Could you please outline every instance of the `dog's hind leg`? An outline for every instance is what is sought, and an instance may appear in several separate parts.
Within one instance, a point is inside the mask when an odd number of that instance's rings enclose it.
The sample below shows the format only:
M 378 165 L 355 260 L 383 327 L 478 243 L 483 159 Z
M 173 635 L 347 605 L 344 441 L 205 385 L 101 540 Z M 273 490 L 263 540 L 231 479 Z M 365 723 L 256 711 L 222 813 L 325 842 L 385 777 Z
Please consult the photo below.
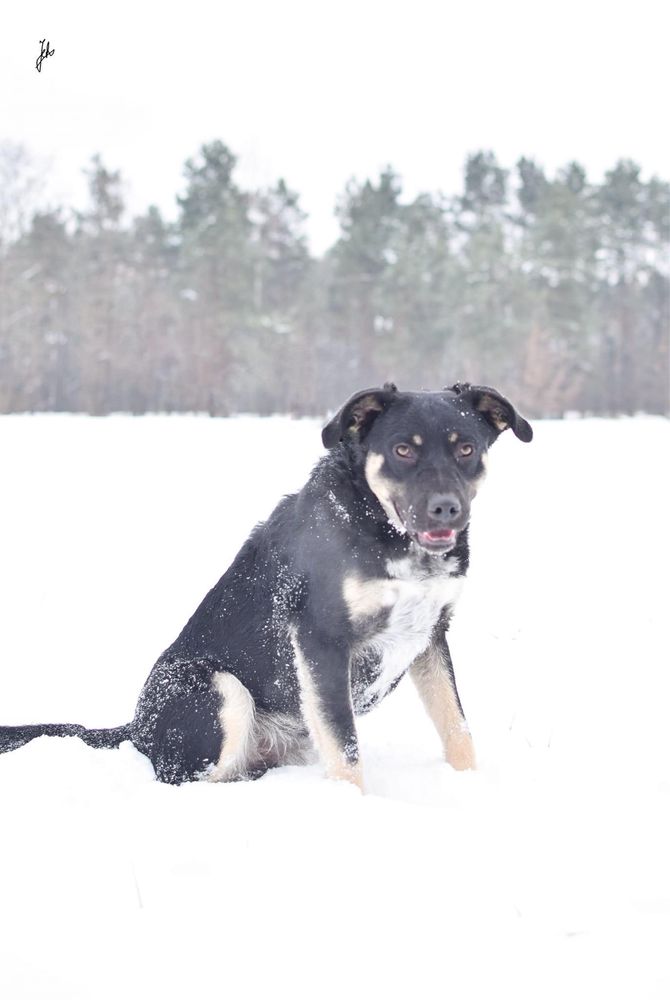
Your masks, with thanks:
M 257 777 L 259 773 L 249 773 L 255 757 L 255 705 L 253 697 L 245 686 L 230 672 L 219 672 L 214 675 L 212 683 L 220 698 L 219 719 L 223 737 L 220 753 L 217 762 L 207 773 L 207 781 L 228 781 L 246 777 Z
M 152 671 L 141 694 L 132 728 L 132 737 L 135 747 L 150 758 L 158 780 L 173 784 L 196 780 L 228 781 L 257 776 L 253 737 L 255 710 L 253 698 L 245 686 L 229 672 L 217 669 L 217 664 L 207 660 L 159 660 Z
M 157 777 L 160 781 L 173 784 L 202 779 L 216 763 L 220 755 L 223 738 L 219 714 L 221 698 L 214 686 L 215 666 L 207 661 L 159 660 L 150 674 L 140 695 L 132 728 L 132 740 L 137 749 L 151 760 Z

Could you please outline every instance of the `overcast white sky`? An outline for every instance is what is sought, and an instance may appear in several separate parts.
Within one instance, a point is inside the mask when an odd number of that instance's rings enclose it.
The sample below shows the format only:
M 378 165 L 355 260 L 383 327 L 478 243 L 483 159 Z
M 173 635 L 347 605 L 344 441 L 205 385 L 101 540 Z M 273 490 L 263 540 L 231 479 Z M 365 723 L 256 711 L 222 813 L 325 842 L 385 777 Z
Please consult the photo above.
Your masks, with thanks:
M 221 137 L 240 158 L 238 178 L 245 185 L 269 184 L 280 176 L 301 193 L 314 249 L 322 250 L 337 234 L 332 205 L 349 177 L 373 176 L 388 162 L 401 173 L 409 196 L 423 190 L 458 191 L 465 154 L 479 148 L 492 148 L 507 167 L 523 154 L 535 157 L 551 170 L 575 157 L 597 178 L 621 156 L 635 158 L 648 174 L 670 175 L 668 124 L 670 3 L 647 0 L 555 0 L 443 1 L 270 0 L 222 1 L 92 3 L 88 0 L 22 4 L 4 1 L 0 29 L 0 138 L 22 142 L 49 161 L 52 198 L 82 204 L 85 188 L 81 171 L 96 150 L 110 168 L 121 168 L 126 179 L 129 207 L 137 213 L 153 202 L 171 216 L 184 162 L 205 141 Z M 56 51 L 37 74 L 34 64 L 45 36 Z

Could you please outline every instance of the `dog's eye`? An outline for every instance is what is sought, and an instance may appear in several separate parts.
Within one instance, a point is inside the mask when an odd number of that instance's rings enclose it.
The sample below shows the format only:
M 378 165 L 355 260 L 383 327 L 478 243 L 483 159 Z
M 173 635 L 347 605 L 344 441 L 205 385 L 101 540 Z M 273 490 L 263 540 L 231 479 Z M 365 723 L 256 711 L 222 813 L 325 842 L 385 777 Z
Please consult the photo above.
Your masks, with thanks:
M 457 454 L 459 458 L 467 458 L 472 456 L 474 452 L 474 446 L 471 444 L 465 443 L 459 445 L 457 449 Z
M 413 454 L 413 449 L 408 444 L 404 443 L 400 443 L 394 447 L 394 451 L 397 456 L 403 459 L 411 458 Z

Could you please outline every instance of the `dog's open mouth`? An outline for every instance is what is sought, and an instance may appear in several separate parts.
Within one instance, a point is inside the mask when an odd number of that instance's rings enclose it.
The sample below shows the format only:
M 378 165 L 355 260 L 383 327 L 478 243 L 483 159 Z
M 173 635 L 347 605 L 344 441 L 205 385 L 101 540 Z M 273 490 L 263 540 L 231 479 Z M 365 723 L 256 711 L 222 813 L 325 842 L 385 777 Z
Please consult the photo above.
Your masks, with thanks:
M 444 553 L 449 551 L 456 545 L 458 530 L 451 528 L 438 528 L 422 531 L 412 528 L 401 515 L 398 505 L 394 502 L 393 504 L 398 522 L 414 541 L 423 548 L 434 553 Z
M 433 550 L 446 551 L 450 550 L 455 545 L 457 534 L 454 529 L 445 528 L 426 531 L 419 531 L 415 533 L 416 540 L 422 547 Z

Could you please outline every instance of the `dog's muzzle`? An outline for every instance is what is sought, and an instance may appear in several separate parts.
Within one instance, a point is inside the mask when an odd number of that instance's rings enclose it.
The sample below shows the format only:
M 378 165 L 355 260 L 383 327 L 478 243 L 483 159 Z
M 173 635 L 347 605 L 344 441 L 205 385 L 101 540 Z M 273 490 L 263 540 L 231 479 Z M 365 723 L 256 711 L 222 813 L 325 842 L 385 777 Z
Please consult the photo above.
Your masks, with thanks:
M 438 554 L 448 552 L 456 545 L 458 534 L 466 525 L 469 517 L 467 506 L 453 491 L 432 494 L 418 506 L 411 505 L 404 513 L 396 503 L 395 507 L 397 515 L 405 529 L 415 542 L 428 551 Z M 417 516 L 417 508 L 423 511 L 423 516 Z

